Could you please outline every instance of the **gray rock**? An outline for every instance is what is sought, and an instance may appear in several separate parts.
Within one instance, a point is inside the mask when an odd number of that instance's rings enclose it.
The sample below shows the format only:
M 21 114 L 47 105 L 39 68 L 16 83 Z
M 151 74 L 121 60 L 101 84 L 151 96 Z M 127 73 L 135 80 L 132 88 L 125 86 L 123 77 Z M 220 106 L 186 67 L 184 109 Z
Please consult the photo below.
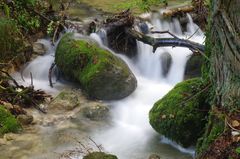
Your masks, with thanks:
M 160 158 L 157 154 L 154 154 L 150 155 L 148 159 L 160 159 Z
M 79 94 L 80 92 L 73 90 L 64 90 L 58 94 L 49 105 L 48 108 L 58 110 L 65 110 L 69 111 L 74 109 L 75 108 L 80 105 L 80 94 Z
M 81 110 L 83 114 L 83 116 L 90 119 L 91 120 L 97 121 L 107 119 L 109 115 L 109 108 L 105 105 L 97 104 L 97 105 L 85 107 Z
M 22 114 L 17 116 L 17 120 L 23 125 L 28 125 L 32 123 L 33 121 L 33 116 L 31 115 L 26 115 L 28 114 L 24 115 L 26 114 Z
M 39 42 L 35 42 L 34 44 L 33 42 L 33 51 L 38 54 L 40 55 L 44 55 L 46 53 L 46 49 L 44 45 L 45 44 L 43 44 Z
M 166 52 L 162 54 L 161 54 L 160 58 L 162 67 L 162 75 L 165 76 L 167 75 L 170 69 L 171 63 L 172 65 L 172 58 L 170 54 L 171 53 Z

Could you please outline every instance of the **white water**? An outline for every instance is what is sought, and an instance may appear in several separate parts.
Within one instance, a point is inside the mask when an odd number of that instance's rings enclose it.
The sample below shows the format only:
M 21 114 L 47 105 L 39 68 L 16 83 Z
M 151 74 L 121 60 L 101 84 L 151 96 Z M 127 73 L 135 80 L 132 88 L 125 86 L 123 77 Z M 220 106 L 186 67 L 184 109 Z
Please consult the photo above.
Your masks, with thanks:
M 173 154 L 165 154 L 164 152 L 169 150 L 175 148 L 184 153 L 189 153 L 192 157 L 194 154 L 194 149 L 185 149 L 173 142 L 163 137 L 160 139 L 156 138 L 156 134 L 148 122 L 148 113 L 154 103 L 162 97 L 177 83 L 183 80 L 185 67 L 187 61 L 191 54 L 191 50 L 184 48 L 170 48 L 172 47 L 158 48 L 154 55 L 151 48 L 152 47 L 141 42 L 137 42 L 138 48 L 138 55 L 135 61 L 127 60 L 127 58 L 123 57 L 128 64 L 138 80 L 138 86 L 135 92 L 123 100 L 109 102 L 113 107 L 112 113 L 114 125 L 107 130 L 92 133 L 93 138 L 99 143 L 102 143 L 104 148 L 109 152 L 117 155 L 121 159 L 145 159 L 152 153 L 158 153 L 163 158 L 184 158 L 184 156 L 175 151 L 170 152 Z M 181 38 L 185 38 L 192 35 L 198 30 L 198 32 L 190 39 L 201 43 L 204 39 L 204 35 L 193 22 L 190 16 L 188 14 L 189 22 L 187 28 L 187 32 L 183 33 L 179 22 L 176 18 L 171 22 L 161 21 L 156 18 L 152 20 L 152 24 L 155 26 L 155 30 L 168 30 Z M 171 54 L 173 62 L 167 77 L 163 77 L 162 74 L 160 57 L 163 52 L 167 52 Z M 153 140 L 159 140 L 159 142 L 152 145 L 149 145 Z M 173 145 L 170 149 L 169 146 L 164 144 Z M 170 35 L 160 35 L 165 37 Z M 159 37 L 159 35 L 154 35 L 155 37 Z M 92 37 L 96 37 L 95 33 Z M 150 150 L 149 146 L 153 146 Z M 158 148 L 154 148 L 155 145 Z
M 117 155 L 121 159 L 146 159 L 150 154 L 155 153 L 159 154 L 162 159 L 189 159 L 194 154 L 194 150 L 190 149 L 185 149 L 163 137 L 160 137 L 151 127 L 148 121 L 148 113 L 154 103 L 162 97 L 178 82 L 182 81 L 184 77 L 184 71 L 187 59 L 191 53 L 187 48 L 174 48 L 168 47 L 162 48 L 158 48 L 155 54 L 152 53 L 152 47 L 137 41 L 138 49 L 138 55 L 133 61 L 122 55 L 117 55 L 124 59 L 135 75 L 138 82 L 138 86 L 135 92 L 128 97 L 122 100 L 108 102 L 112 107 L 112 126 L 98 130 L 93 130 L 89 135 L 98 143 L 102 144 L 106 151 Z M 24 69 L 23 74 L 25 80 L 24 84 L 29 85 L 31 80 L 29 76 L 30 72 L 33 74 L 33 79 L 35 88 L 42 89 L 52 93 L 56 93 L 64 87 L 67 86 L 58 82 L 54 85 L 54 89 L 50 88 L 48 82 L 48 70 L 54 59 L 53 54 L 55 50 L 49 46 L 46 55 L 39 57 L 33 61 Z M 181 38 L 185 38 L 191 36 L 196 31 L 197 27 L 192 21 L 191 17 L 188 15 L 189 21 L 187 30 L 184 34 L 178 20 L 175 19 L 171 22 L 162 21 L 157 18 L 153 18 L 152 23 L 156 30 L 168 30 Z M 168 74 L 165 78 L 162 75 L 160 55 L 166 52 L 171 54 L 173 62 Z M 200 30 L 190 39 L 199 42 L 203 42 L 204 38 L 203 34 Z M 90 36 L 101 44 L 106 44 L 106 38 L 103 42 L 101 38 L 105 36 L 103 31 L 100 38 L 97 34 L 93 34 Z M 16 75 L 17 79 L 18 77 L 20 82 L 20 75 Z M 159 35 L 153 35 L 156 37 L 161 36 Z M 46 41 L 41 41 L 46 44 Z M 161 35 L 162 37 L 168 35 Z

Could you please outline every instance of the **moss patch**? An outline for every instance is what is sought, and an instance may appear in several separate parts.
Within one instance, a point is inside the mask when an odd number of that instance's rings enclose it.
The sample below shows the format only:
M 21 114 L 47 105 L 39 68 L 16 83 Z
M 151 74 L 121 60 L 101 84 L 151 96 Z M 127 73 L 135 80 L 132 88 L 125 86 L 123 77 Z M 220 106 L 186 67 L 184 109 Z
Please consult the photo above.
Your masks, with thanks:
M 92 1 L 86 0 L 78 0 L 78 2 L 82 2 L 87 4 L 95 8 L 100 9 L 106 12 L 116 13 L 121 11 L 127 8 L 131 8 L 135 14 L 139 14 L 144 12 L 144 10 L 141 10 L 140 8 L 141 3 L 143 3 L 142 1 L 138 0 L 131 1 L 127 0 L 90 0 Z M 168 2 L 170 6 L 175 5 L 184 4 L 182 3 L 188 4 L 192 1 L 186 0 L 168 0 Z M 158 5 L 156 5 L 156 2 L 152 7 L 153 9 L 157 8 L 158 10 L 160 7 L 164 7 L 163 2 L 162 4 L 160 0 Z
M 202 93 L 197 93 L 206 87 L 200 78 L 189 79 L 178 84 L 166 95 L 162 99 L 155 103 L 149 114 L 150 118 L 150 123 L 155 130 L 161 134 L 169 138 L 186 147 L 190 146 L 196 143 L 197 139 L 202 135 L 204 127 L 206 123 L 206 118 L 209 107 L 206 100 L 208 95 L 207 96 L 207 92 L 202 91 Z
M 14 116 L 7 110 L 2 106 L 0 104 L 0 135 L 2 135 L 9 132 L 16 132 L 21 128 L 20 124 L 19 124 Z
M 94 152 L 92 153 L 91 153 L 87 155 L 84 157 L 82 158 L 85 159 L 117 159 L 117 157 L 113 155 L 104 153 L 105 152 Z

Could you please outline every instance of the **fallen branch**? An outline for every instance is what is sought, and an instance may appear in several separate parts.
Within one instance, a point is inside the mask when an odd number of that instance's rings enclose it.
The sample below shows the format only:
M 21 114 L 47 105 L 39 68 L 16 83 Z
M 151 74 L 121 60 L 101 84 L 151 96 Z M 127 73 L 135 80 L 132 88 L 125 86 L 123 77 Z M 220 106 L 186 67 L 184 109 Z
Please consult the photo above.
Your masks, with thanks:
M 40 90 L 36 90 L 34 89 L 32 76 L 30 73 L 31 79 L 31 84 L 29 87 L 25 87 L 21 85 L 19 85 L 15 79 L 13 79 L 9 73 L 2 70 L 0 70 L 0 101 L 8 103 L 10 103 L 13 105 L 18 105 L 24 108 L 33 107 L 42 112 L 42 113 L 46 113 L 46 111 L 42 108 L 40 107 L 40 103 L 41 103 L 47 100 L 45 99 L 51 98 L 51 96 L 46 94 L 44 91 Z M 9 81 L 12 81 L 13 84 L 9 84 Z
M 159 34 L 167 33 L 174 37 L 172 38 L 155 38 L 141 33 L 135 30 L 131 29 L 127 28 L 129 29 L 126 29 L 126 33 L 128 34 L 137 40 L 138 40 L 146 44 L 152 45 L 154 54 L 158 47 L 165 47 L 169 46 L 174 47 L 183 47 L 188 48 L 194 53 L 198 53 L 203 54 L 205 49 L 205 46 L 201 44 L 185 39 L 181 39 L 179 38 L 167 31 L 159 32 L 152 32 L 155 33 L 161 33 Z
M 48 76 L 49 80 L 50 87 L 54 88 L 53 87 L 52 78 L 52 74 L 53 70 L 56 65 L 55 63 L 52 63 L 51 67 L 50 67 Z

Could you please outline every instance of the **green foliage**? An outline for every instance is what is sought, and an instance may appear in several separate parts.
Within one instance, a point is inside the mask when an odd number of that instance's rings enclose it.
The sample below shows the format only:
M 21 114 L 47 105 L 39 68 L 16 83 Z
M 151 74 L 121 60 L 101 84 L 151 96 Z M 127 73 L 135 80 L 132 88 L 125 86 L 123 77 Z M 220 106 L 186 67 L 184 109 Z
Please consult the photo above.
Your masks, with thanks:
M 23 48 L 23 38 L 16 24 L 13 20 L 6 18 L 0 18 L 0 56 L 2 57 L 0 60 L 0 62 L 5 62 L 10 60 L 18 54 Z
M 196 143 L 197 139 L 202 135 L 206 122 L 206 117 L 208 113 L 209 107 L 208 103 L 206 101 L 208 94 L 207 92 L 203 92 L 199 93 L 205 86 L 205 85 L 200 78 L 195 78 L 188 80 L 184 81 L 176 85 L 170 92 L 157 102 L 154 105 L 149 114 L 151 126 L 158 132 L 163 135 L 179 143 L 185 147 L 191 146 Z
M 239 147 L 235 149 L 235 151 L 239 156 L 240 154 L 240 147 Z
M 0 135 L 2 135 L 9 132 L 16 132 L 21 128 L 20 124 L 19 124 L 14 116 L 7 110 L 1 105 L 0 106 Z
M 52 21 L 48 24 L 47 31 L 48 36 L 49 35 L 53 35 L 54 29 L 54 22 Z
M 2 10 L 5 15 L 5 17 L 11 18 L 16 21 L 17 25 L 22 29 L 27 32 L 33 32 L 39 28 L 40 28 L 41 24 L 41 22 L 39 16 L 35 15 L 34 14 L 31 10 L 36 10 L 40 5 L 37 0 L 13 0 L 11 4 L 7 4 L 6 2 L 0 2 L 0 8 L 4 9 Z
M 29 12 L 30 11 L 25 9 L 30 8 L 34 8 L 36 4 L 37 1 L 35 0 L 15 0 L 14 3 L 15 3 L 14 8 L 15 8 L 15 12 L 13 14 L 15 20 L 16 18 L 17 23 L 26 31 L 30 31 L 30 32 L 35 30 L 35 29 L 39 28 L 41 24 L 40 20 L 38 16 L 34 16 L 33 13 Z
M 133 0 L 129 2 L 125 2 L 118 6 L 118 7 L 125 8 L 136 8 L 136 7 L 144 11 L 149 11 L 151 6 L 154 5 L 156 5 L 162 3 L 166 3 L 169 1 L 167 0 Z

